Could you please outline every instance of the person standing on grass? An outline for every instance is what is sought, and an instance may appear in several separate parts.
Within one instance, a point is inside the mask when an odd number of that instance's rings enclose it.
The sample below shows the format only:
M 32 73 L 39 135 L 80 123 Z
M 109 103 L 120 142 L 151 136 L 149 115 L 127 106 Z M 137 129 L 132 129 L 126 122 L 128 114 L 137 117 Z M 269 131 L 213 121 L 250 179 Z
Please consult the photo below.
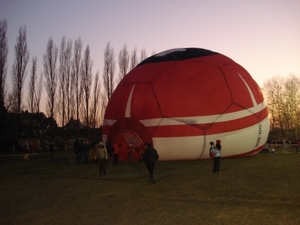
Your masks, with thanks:
M 54 146 L 52 142 L 51 141 L 49 149 L 50 155 L 50 161 L 53 162 L 54 160 Z
M 113 150 L 112 143 L 109 141 L 106 142 L 106 147 L 108 155 L 108 158 L 106 164 L 109 165 L 110 165 L 111 158 Z
M 84 158 L 83 162 L 85 163 L 89 163 L 89 157 L 90 153 L 89 155 L 90 147 L 90 142 L 87 140 L 84 145 L 84 157 L 82 158 Z
M 150 142 L 148 143 L 147 144 L 147 148 L 144 153 L 144 160 L 150 176 L 150 178 L 149 182 L 155 183 L 154 172 L 155 161 L 156 162 L 158 160 L 159 156 L 156 149 L 155 150 Z
M 130 164 L 133 165 L 134 163 L 134 156 L 135 150 L 132 144 L 133 143 L 130 143 L 128 149 L 128 153 L 130 161 Z
M 299 150 L 300 146 L 300 141 L 299 139 L 296 146 L 296 150 L 295 153 L 297 154 Z
M 106 161 L 108 157 L 107 151 L 105 146 L 104 146 L 103 142 L 98 142 L 100 143 L 96 144 L 96 150 L 97 160 L 99 167 L 99 176 L 106 175 Z
M 118 143 L 114 142 L 113 147 L 113 153 L 114 161 L 114 165 L 117 165 L 118 163 L 118 158 L 120 145 Z
M 35 140 L 32 146 L 33 154 L 33 158 L 36 159 L 37 157 L 36 156 L 37 152 L 36 154 L 37 148 L 37 144 Z
M 79 163 L 83 163 L 82 164 L 84 163 L 85 153 L 85 142 L 84 144 L 83 139 L 81 139 L 79 143 Z
M 221 153 L 220 155 L 221 144 L 219 147 L 220 149 L 217 148 L 214 144 L 214 142 L 210 142 L 210 152 L 214 153 L 214 157 L 213 158 L 214 162 L 213 167 L 213 173 L 221 173 L 220 170 L 220 159 Z
M 28 153 L 30 150 L 30 144 L 28 139 L 26 139 L 25 144 L 25 148 Z M 29 154 L 27 153 L 23 155 L 23 160 L 29 160 Z

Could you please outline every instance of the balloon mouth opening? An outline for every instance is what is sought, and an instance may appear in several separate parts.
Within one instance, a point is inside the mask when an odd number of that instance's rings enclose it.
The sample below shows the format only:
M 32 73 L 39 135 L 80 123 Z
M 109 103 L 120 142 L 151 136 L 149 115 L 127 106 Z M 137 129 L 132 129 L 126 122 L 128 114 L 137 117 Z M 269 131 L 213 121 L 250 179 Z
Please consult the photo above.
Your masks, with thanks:
M 113 142 L 122 143 L 129 146 L 131 144 L 135 147 L 142 145 L 143 145 L 143 141 L 142 140 L 137 133 L 131 130 L 127 130 L 127 129 L 119 132 L 114 136 L 113 141 Z
M 134 149 L 134 161 L 139 161 L 144 150 L 144 143 L 137 133 L 136 133 L 131 130 L 123 130 L 119 132 L 114 136 L 113 141 L 114 142 L 118 143 L 119 147 L 119 155 L 118 157 L 120 161 L 129 161 L 129 157 L 128 149 L 129 147 L 133 147 Z

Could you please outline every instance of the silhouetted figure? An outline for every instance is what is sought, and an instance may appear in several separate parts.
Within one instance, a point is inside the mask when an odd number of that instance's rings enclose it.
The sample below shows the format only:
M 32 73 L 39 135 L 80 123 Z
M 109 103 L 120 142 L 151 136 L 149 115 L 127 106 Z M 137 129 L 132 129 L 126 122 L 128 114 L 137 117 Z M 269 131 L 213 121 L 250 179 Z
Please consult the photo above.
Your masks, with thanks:
M 149 182 L 155 183 L 154 172 L 155 161 L 156 162 L 158 160 L 159 156 L 156 149 L 153 148 L 151 143 L 147 143 L 147 148 L 144 153 L 144 160 L 147 168 L 149 172 L 150 177 Z
M 132 166 L 134 163 L 134 159 L 135 149 L 132 144 L 133 143 L 130 143 L 128 148 L 128 152 L 130 163 Z
M 49 148 L 50 156 L 50 161 L 53 162 L 54 160 L 54 148 L 53 143 L 51 143 Z
M 115 142 L 114 141 L 113 147 L 113 151 L 114 161 L 114 165 L 117 165 L 118 163 L 119 148 L 122 146 L 120 145 Z
M 106 161 L 108 157 L 108 154 L 106 148 L 103 143 L 104 142 L 98 142 L 100 143 L 96 145 L 96 150 L 97 160 L 99 167 L 99 174 L 100 176 L 105 175 L 106 175 Z
M 214 142 L 210 142 L 210 153 L 211 151 L 214 155 L 213 158 L 214 162 L 213 169 L 213 173 L 220 173 L 220 155 L 221 157 L 220 151 L 214 144 Z M 221 147 L 220 148 L 221 150 Z

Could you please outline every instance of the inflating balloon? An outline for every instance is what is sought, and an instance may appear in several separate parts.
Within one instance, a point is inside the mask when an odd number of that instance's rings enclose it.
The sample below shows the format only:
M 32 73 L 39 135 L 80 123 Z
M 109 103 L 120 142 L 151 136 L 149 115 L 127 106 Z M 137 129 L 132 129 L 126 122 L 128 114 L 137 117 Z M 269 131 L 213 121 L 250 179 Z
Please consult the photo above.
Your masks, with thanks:
M 248 156 L 257 153 L 263 148 L 269 133 L 269 123 L 267 107 L 260 88 L 245 69 L 231 59 L 219 53 L 203 49 L 193 48 L 181 48 L 168 50 L 149 57 L 138 65 L 124 77 L 112 94 L 105 112 L 103 130 L 103 140 L 122 144 L 119 156 L 120 160 L 128 160 L 127 148 L 130 142 L 136 147 L 135 159 L 138 159 L 143 150 L 143 143 L 152 142 L 159 154 L 161 160 L 190 160 L 209 159 L 209 142 L 218 140 L 222 140 L 222 157 Z

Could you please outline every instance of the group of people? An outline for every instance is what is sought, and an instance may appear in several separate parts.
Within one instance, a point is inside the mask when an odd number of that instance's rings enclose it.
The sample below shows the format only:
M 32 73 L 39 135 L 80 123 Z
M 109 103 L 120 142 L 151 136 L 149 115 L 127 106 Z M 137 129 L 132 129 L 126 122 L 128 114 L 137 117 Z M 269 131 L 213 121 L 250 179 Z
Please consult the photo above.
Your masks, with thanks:
M 88 141 L 83 141 L 83 139 L 78 139 L 74 144 L 74 153 L 76 153 L 76 162 L 78 163 L 82 163 L 89 162 L 89 151 L 91 147 L 91 143 L 86 142 Z
M 154 149 L 152 143 L 148 142 L 147 144 L 146 142 L 146 149 L 143 154 L 143 159 L 146 165 L 150 177 L 149 182 L 154 183 L 155 183 L 154 170 L 155 162 L 158 160 L 159 156 L 156 149 Z M 106 165 L 108 160 L 109 162 L 109 155 L 110 155 L 107 149 L 107 148 L 101 140 L 100 142 L 95 145 L 95 149 L 96 153 L 95 157 L 97 160 L 99 168 L 99 176 L 105 176 L 106 174 Z M 114 142 L 112 146 L 108 146 L 110 152 L 112 152 L 114 157 L 114 165 L 117 165 L 118 161 L 119 147 L 120 149 L 121 145 Z M 132 144 L 133 143 L 130 143 L 128 148 L 128 152 L 130 160 L 130 164 L 134 164 L 134 154 L 135 150 Z
M 106 170 L 106 165 L 109 160 L 109 156 L 112 152 L 114 159 L 114 165 L 117 165 L 118 161 L 119 148 L 121 147 L 121 144 L 117 144 L 115 141 L 112 145 L 105 146 L 103 142 L 101 141 L 94 146 L 95 152 L 95 158 L 97 161 L 99 168 L 99 176 L 105 176 L 107 171 Z M 146 148 L 142 155 L 142 157 L 146 165 L 146 167 L 149 173 L 149 182 L 154 183 L 156 182 L 154 175 L 154 171 L 155 163 L 159 157 L 157 150 L 153 147 L 152 143 L 149 142 L 144 144 Z M 221 140 L 216 140 L 216 145 L 214 142 L 210 142 L 210 153 L 213 153 L 213 161 L 214 159 L 213 168 L 213 173 L 220 173 L 220 168 L 221 148 L 222 148 L 221 144 Z M 130 161 L 130 165 L 134 163 L 134 148 L 131 142 L 128 147 L 128 152 Z
M 38 145 L 37 141 L 34 140 L 32 144 L 30 142 L 28 139 L 26 139 L 25 144 L 25 149 L 27 152 L 27 153 L 23 155 L 23 160 L 29 160 L 29 154 L 28 152 L 32 151 L 33 155 L 33 159 L 36 159 L 37 157 L 37 153 Z

